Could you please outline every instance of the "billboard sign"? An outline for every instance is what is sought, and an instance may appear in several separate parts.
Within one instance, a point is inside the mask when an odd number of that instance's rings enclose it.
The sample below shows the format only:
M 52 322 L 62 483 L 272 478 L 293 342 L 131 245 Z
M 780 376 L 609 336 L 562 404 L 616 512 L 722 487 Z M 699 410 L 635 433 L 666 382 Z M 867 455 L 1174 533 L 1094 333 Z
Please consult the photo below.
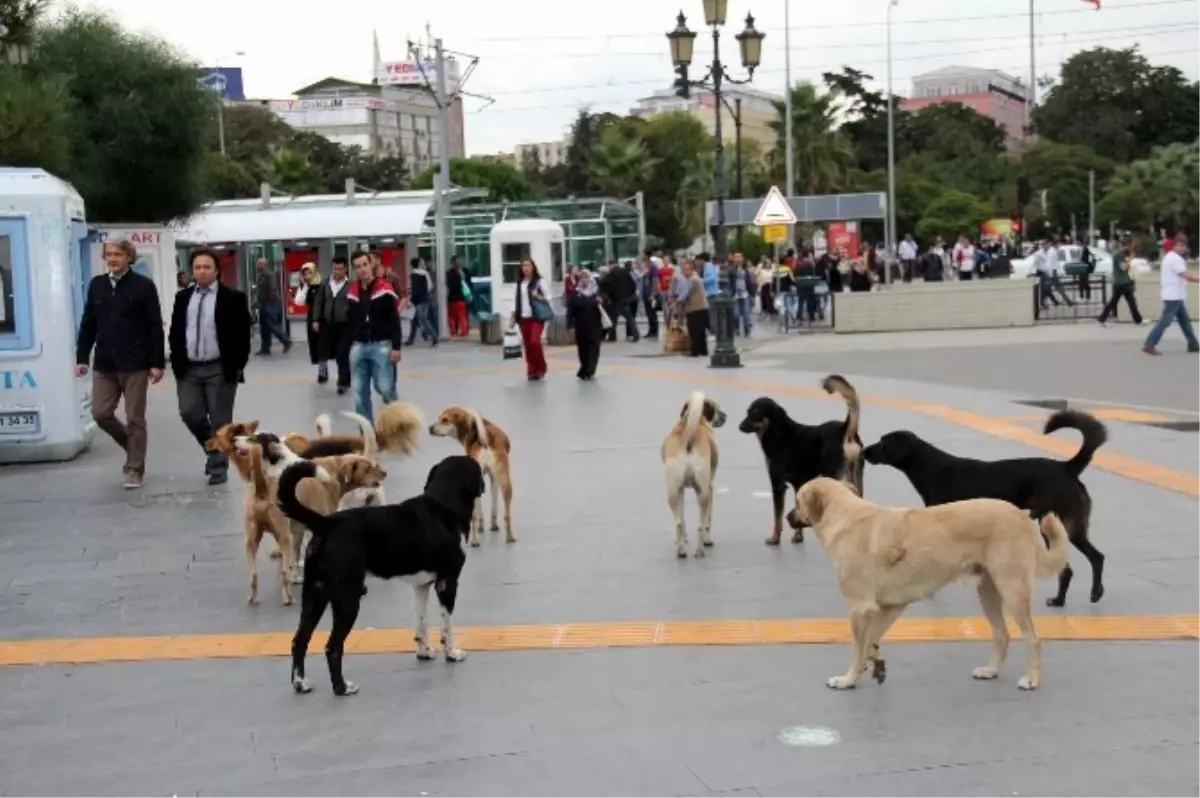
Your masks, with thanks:
M 281 113 L 316 110 L 353 109 L 390 110 L 394 109 L 394 103 L 378 98 L 357 96 L 359 97 L 315 97 L 284 100 L 273 100 L 268 103 L 270 110 L 277 113 Z
M 427 87 L 435 90 L 437 83 L 437 63 L 434 59 L 411 60 L 384 62 L 379 67 L 378 80 L 380 84 L 393 86 L 422 88 Z M 447 69 L 447 91 L 457 90 L 460 77 L 457 60 L 447 58 L 445 62 Z
M 245 96 L 243 82 L 242 71 L 240 67 L 216 67 L 212 68 L 200 68 L 199 82 L 202 88 L 218 94 L 224 99 L 235 101 L 245 101 Z

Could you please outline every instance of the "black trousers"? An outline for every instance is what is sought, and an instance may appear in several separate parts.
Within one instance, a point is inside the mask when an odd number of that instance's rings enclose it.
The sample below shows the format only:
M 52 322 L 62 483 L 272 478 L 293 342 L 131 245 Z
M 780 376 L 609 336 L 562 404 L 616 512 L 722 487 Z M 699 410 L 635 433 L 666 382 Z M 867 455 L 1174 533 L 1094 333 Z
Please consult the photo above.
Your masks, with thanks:
M 659 323 L 657 305 L 657 300 L 653 297 L 643 297 L 643 305 L 647 320 L 648 327 L 647 334 L 647 338 L 657 338 L 659 334 Z
M 601 336 L 588 331 L 581 336 L 577 328 L 576 343 L 580 367 L 577 373 L 580 377 L 589 378 L 595 375 L 601 348 Z
M 686 317 L 687 330 L 690 338 L 690 355 L 695 356 L 708 355 L 707 334 L 709 319 L 709 311 L 705 309 L 689 312 Z
M 1125 283 L 1112 286 L 1112 296 L 1099 317 L 1099 322 L 1105 322 L 1110 315 L 1116 317 L 1118 301 L 1124 297 L 1135 323 L 1140 324 L 1143 320 L 1136 301 L 1134 283 Z
M 325 326 L 322 333 L 322 342 L 324 359 L 335 359 L 337 368 L 337 387 L 348 387 L 351 383 L 350 351 L 353 343 L 351 331 L 349 324 Z
M 237 388 L 237 382 L 227 382 L 219 362 L 211 362 L 190 365 L 183 378 L 177 381 L 177 395 L 179 414 L 191 434 L 203 449 L 207 440 L 221 427 L 232 422 Z M 226 454 L 215 451 L 208 451 L 206 470 L 209 474 L 226 472 L 228 465 Z

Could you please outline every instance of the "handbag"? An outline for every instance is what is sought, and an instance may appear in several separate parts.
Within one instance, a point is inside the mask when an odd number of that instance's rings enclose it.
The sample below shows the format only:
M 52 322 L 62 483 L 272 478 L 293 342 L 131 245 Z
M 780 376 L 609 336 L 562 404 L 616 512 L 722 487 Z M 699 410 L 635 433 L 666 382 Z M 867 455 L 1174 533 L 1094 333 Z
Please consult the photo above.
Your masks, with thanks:
M 544 300 L 530 297 L 530 306 L 531 316 L 537 321 L 546 323 L 554 320 L 555 316 L 553 310 L 548 302 Z
M 613 326 L 611 319 L 603 306 L 597 306 L 600 316 L 602 329 L 606 331 L 611 329 Z
M 522 356 L 522 345 L 520 336 L 518 332 L 515 328 L 511 327 L 505 331 L 503 338 L 503 360 L 520 359 Z

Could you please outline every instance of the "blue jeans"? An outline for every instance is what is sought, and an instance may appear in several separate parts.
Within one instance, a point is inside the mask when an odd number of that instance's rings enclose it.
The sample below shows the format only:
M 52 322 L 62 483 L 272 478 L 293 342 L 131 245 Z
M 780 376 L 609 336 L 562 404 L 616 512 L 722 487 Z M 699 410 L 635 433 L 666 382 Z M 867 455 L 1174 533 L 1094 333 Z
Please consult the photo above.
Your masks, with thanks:
M 409 336 L 406 343 L 411 346 L 415 339 L 418 329 L 421 331 L 423 340 L 429 340 L 436 344 L 438 340 L 437 333 L 430 319 L 432 309 L 429 302 L 413 305 L 413 317 L 411 322 Z
M 1187 342 L 1189 350 L 1200 349 L 1200 343 L 1197 339 L 1192 327 L 1189 313 L 1184 300 L 1163 300 L 1163 307 L 1160 317 L 1150 331 L 1144 343 L 1145 348 L 1156 348 L 1167 328 L 1174 322 L 1178 323 Z
M 283 307 L 281 302 L 277 300 L 269 300 L 261 303 L 258 310 L 259 314 L 260 334 L 260 347 L 262 352 L 270 352 L 271 346 L 271 336 L 273 335 L 286 347 L 291 345 L 291 339 L 283 324 Z
M 390 403 L 396 401 L 396 371 L 390 360 L 391 342 L 354 342 L 350 354 L 356 400 L 356 412 L 367 419 L 374 420 L 372 405 L 372 384 L 384 403 Z
M 738 319 L 740 322 L 743 335 L 749 337 L 751 332 L 753 320 L 752 317 L 752 302 L 750 297 L 747 296 L 743 297 L 736 297 L 736 307 Z

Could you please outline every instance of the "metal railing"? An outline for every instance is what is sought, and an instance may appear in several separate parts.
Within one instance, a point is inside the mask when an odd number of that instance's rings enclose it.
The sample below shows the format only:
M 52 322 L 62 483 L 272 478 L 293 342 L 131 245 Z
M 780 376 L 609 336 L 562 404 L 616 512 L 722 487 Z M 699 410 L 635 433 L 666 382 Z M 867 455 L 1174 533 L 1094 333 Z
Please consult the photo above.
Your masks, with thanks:
M 1069 322 L 1098 318 L 1108 301 L 1110 292 L 1109 282 L 1106 275 L 1062 275 L 1056 280 L 1047 281 L 1037 278 L 1032 280 L 1032 297 L 1034 318 L 1036 323 Z

